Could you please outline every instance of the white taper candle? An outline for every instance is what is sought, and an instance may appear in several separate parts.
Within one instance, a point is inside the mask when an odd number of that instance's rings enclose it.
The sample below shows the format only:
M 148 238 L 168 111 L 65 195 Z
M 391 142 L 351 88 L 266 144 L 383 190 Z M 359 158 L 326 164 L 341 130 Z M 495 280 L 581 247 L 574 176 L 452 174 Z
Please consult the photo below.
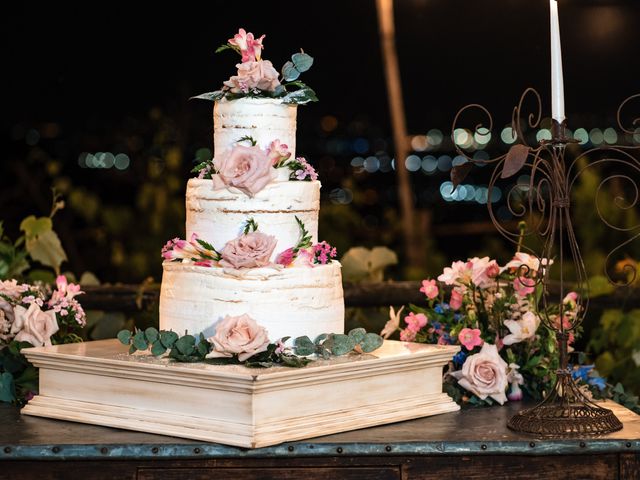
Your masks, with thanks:
M 549 0 L 550 4 L 551 49 L 551 72 L 552 94 L 552 118 L 561 123 L 565 120 L 564 90 L 563 81 L 563 74 L 561 48 L 560 33 L 558 11 L 558 4 L 557 0 Z

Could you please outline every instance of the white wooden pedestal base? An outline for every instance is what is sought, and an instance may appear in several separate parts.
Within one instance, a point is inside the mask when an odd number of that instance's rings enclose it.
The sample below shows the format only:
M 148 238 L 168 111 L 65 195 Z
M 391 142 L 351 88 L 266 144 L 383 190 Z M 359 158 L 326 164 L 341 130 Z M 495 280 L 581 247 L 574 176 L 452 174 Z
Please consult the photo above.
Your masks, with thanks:
M 378 350 L 369 355 L 351 355 L 318 361 L 302 369 L 281 367 L 254 369 L 233 365 L 187 364 L 143 354 L 127 355 L 127 348 L 114 339 L 84 343 L 26 349 L 22 351 L 32 363 L 40 368 L 40 392 L 21 412 L 25 414 L 215 442 L 253 448 L 454 411 L 460 409 L 442 390 L 442 368 L 460 348 L 455 346 L 440 346 L 388 341 Z

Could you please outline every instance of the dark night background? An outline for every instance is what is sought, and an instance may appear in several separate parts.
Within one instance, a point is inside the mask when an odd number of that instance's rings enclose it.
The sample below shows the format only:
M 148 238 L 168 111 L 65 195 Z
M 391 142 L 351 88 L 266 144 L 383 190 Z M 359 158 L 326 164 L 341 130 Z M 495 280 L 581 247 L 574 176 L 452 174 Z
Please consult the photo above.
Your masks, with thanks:
M 315 58 L 314 66 L 302 79 L 317 91 L 321 102 L 298 109 L 298 148 L 319 170 L 323 184 L 321 235 L 341 247 L 386 244 L 400 251 L 394 174 L 390 167 L 393 148 L 374 0 L 331 0 L 319 2 L 215 2 L 144 6 L 136 3 L 93 3 L 75 7 L 54 3 L 16 7 L 2 15 L 3 57 L 2 162 L 0 166 L 0 216 L 10 237 L 17 237 L 19 221 L 28 214 L 48 214 L 52 185 L 64 194 L 68 206 L 54 220 L 69 257 L 69 271 L 93 270 L 102 280 L 136 282 L 152 274 L 157 280 L 162 267 L 158 252 L 165 239 L 183 234 L 184 190 L 193 160 L 211 150 L 211 104 L 187 100 L 190 96 L 217 89 L 233 72 L 237 58 L 229 51 L 214 56 L 214 50 L 242 27 L 259 35 L 266 32 L 264 56 L 278 68 L 300 47 Z M 465 104 L 479 101 L 495 114 L 496 126 L 488 152 L 506 151 L 507 145 L 500 141 L 500 130 L 509 123 L 511 110 L 526 87 L 535 86 L 542 95 L 546 115 L 550 113 L 549 17 L 547 0 L 397 0 L 396 9 L 397 40 L 409 134 L 421 135 L 438 128 L 446 139 L 438 148 L 417 155 L 453 156 L 449 137 L 454 113 Z M 560 0 L 560 11 L 567 112 L 570 128 L 603 129 L 615 126 L 615 109 L 625 97 L 640 90 L 635 70 L 640 33 L 640 3 L 636 0 Z M 473 201 L 444 202 L 439 186 L 449 178 L 446 170 L 428 174 L 420 170 L 411 173 L 418 209 L 431 211 L 430 245 L 445 261 L 479 252 L 495 234 L 485 231 L 451 234 L 450 225 L 487 221 L 486 207 Z M 370 171 L 362 168 L 364 158 L 378 158 Z M 86 154 L 100 156 L 101 160 L 88 166 Z M 482 184 L 481 174 L 468 180 Z

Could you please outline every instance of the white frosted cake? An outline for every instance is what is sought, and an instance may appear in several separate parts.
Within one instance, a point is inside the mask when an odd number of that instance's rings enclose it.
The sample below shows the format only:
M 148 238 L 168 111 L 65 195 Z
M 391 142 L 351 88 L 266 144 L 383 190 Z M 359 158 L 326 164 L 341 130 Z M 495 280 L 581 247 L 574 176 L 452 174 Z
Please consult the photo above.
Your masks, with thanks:
M 223 90 L 200 98 L 215 99 L 213 119 L 214 159 L 197 166 L 198 177 L 188 180 L 186 198 L 186 240 L 174 239 L 165 246 L 160 304 L 160 329 L 212 337 L 217 322 L 228 316 L 248 315 L 267 330 L 271 341 L 287 336 L 293 338 L 306 335 L 312 339 L 323 333 L 344 333 L 344 306 L 340 264 L 334 259 L 336 251 L 324 242 L 318 243 L 318 217 L 321 186 L 314 169 L 303 158 L 295 156 L 297 106 L 285 92 L 278 98 L 262 98 L 258 95 L 235 97 L 231 77 Z M 247 63 L 270 63 L 255 57 L 238 65 L 239 75 Z M 261 94 L 265 92 L 249 85 L 249 92 Z M 275 94 L 280 83 L 270 82 Z

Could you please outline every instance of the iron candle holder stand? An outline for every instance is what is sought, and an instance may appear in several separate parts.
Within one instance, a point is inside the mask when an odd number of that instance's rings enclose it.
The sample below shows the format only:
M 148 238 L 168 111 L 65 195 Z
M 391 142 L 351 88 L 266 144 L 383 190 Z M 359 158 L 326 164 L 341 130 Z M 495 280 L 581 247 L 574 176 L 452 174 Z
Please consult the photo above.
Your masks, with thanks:
M 529 88 L 523 94 L 512 115 L 512 128 L 517 140 L 508 153 L 488 160 L 474 160 L 454 141 L 460 118 L 470 110 L 480 111 L 489 121 L 486 127 L 480 122 L 473 130 L 493 130 L 493 119 L 488 110 L 481 105 L 473 104 L 463 107 L 454 118 L 452 133 L 455 149 L 468 161 L 453 168 L 451 175 L 454 188 L 462 182 L 474 164 L 495 164 L 488 186 L 488 199 L 497 181 L 511 177 L 526 169 L 530 176 L 523 201 L 521 185 L 515 185 L 506 196 L 506 202 L 512 216 L 521 219 L 529 214 L 536 221 L 527 223 L 526 235 L 535 235 L 543 242 L 542 250 L 538 252 L 519 246 L 538 259 L 539 269 L 537 273 L 523 264 L 517 273 L 528 286 L 542 286 L 542 293 L 537 312 L 542 322 L 556 334 L 559 356 L 556 382 L 546 396 L 536 407 L 521 411 L 510 419 L 507 424 L 510 429 L 543 437 L 564 437 L 607 434 L 621 429 L 622 424 L 611 410 L 601 407 L 585 396 L 573 379 L 568 360 L 569 334 L 580 326 L 588 310 L 589 296 L 587 272 L 574 230 L 571 215 L 571 194 L 576 181 L 584 171 L 591 167 L 612 165 L 632 169 L 634 179 L 628 174 L 610 174 L 603 179 L 596 191 L 596 210 L 600 219 L 610 228 L 631 234 L 631 238 L 612 250 L 606 258 L 605 273 L 610 282 L 618 286 L 629 286 L 635 279 L 637 272 L 634 266 L 627 266 L 628 280 L 617 284 L 607 272 L 607 266 L 622 247 L 640 237 L 640 224 L 630 228 L 617 226 L 607 220 L 598 206 L 598 198 L 607 183 L 614 180 L 626 182 L 631 186 L 633 197 L 629 203 L 619 196 L 615 198 L 614 205 L 621 209 L 633 209 L 640 201 L 640 191 L 636 179 L 640 177 L 640 146 L 609 145 L 590 149 L 578 155 L 573 160 L 567 158 L 567 145 L 578 142 L 566 134 L 566 122 L 552 121 L 551 140 L 542 140 L 536 145 L 527 144 L 522 128 L 538 129 L 542 120 L 542 99 L 536 90 Z M 565 310 L 564 299 L 567 293 L 567 268 L 569 261 L 574 267 L 576 280 L 571 289 L 580 293 L 575 309 Z M 489 214 L 499 233 L 517 245 L 521 234 L 505 227 L 493 211 L 492 202 L 487 201 Z M 640 118 L 635 118 L 627 129 L 622 125 L 621 112 L 631 101 L 640 99 L 638 94 L 625 99 L 618 108 L 617 117 L 618 126 L 624 134 L 634 135 L 636 126 L 640 126 Z M 557 278 L 559 290 L 554 300 L 548 288 L 552 269 L 558 272 Z M 534 112 L 528 115 L 525 125 L 522 118 L 523 104 L 531 98 L 535 104 Z M 595 154 L 598 158 L 587 163 L 583 162 Z M 551 305 L 558 305 L 557 310 L 550 309 Z

